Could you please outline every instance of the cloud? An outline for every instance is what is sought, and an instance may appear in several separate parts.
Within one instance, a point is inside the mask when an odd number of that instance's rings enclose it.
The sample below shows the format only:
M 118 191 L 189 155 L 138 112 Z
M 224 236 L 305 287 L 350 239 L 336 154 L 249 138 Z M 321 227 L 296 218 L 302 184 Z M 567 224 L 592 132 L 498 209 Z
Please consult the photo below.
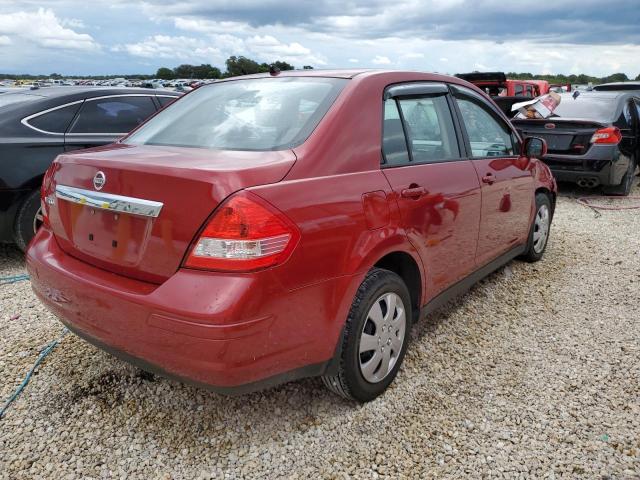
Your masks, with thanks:
M 120 44 L 112 47 L 112 51 L 119 52 L 126 52 L 134 56 L 148 58 L 156 58 L 175 59 L 183 61 L 195 61 L 211 63 L 213 57 L 219 57 L 221 51 L 204 40 L 182 36 L 153 35 L 140 42 L 129 44 Z
M 77 29 L 86 29 L 87 27 L 83 21 L 79 19 L 73 18 L 69 18 L 71 19 L 63 19 L 62 18 L 61 23 L 63 26 Z
M 378 65 L 387 65 L 391 64 L 391 60 L 388 57 L 384 56 L 376 55 L 371 61 L 373 64 Z
M 269 62 L 280 60 L 299 65 L 307 65 L 322 66 L 327 64 L 326 59 L 321 55 L 313 53 L 312 50 L 295 41 L 287 43 L 281 41 L 271 34 L 264 34 L 262 30 L 254 28 L 249 25 L 235 22 L 220 22 L 211 20 L 183 18 L 179 17 L 174 19 L 175 26 L 182 30 L 206 34 L 218 48 L 228 56 L 237 55 L 256 56 L 258 60 Z M 239 36 L 244 32 L 244 37 Z
M 401 0 L 391 3 L 380 0 L 315 0 L 311 2 L 293 2 L 286 0 L 186 0 L 169 4 L 164 0 L 145 0 L 146 10 L 156 16 L 177 17 L 199 21 L 213 20 L 221 22 L 246 24 L 253 28 L 270 26 L 303 27 L 307 32 L 324 33 L 350 38 L 377 38 L 392 37 L 457 40 L 462 39 L 489 39 L 499 41 L 527 38 L 549 43 L 638 43 L 640 39 L 638 0 L 617 0 L 614 8 L 604 8 L 601 0 L 564 0 L 560 2 L 541 2 L 537 0 L 523 0 L 509 3 L 502 0 Z
M 380 0 L 315 0 L 311 2 L 292 2 L 288 0 L 184 0 L 175 3 L 164 0 L 145 0 L 133 3 L 128 0 L 92 0 L 90 7 L 78 0 L 0 0 L 0 66 L 8 71 L 102 73 L 151 72 L 161 66 L 172 66 L 182 63 L 205 62 L 224 68 L 224 60 L 232 55 L 243 55 L 261 62 L 283 60 L 298 67 L 305 65 L 334 68 L 362 65 L 456 73 L 485 67 L 498 70 L 526 72 L 581 73 L 606 75 L 618 70 L 634 77 L 639 73 L 640 39 L 640 11 L 635 0 L 617 0 L 614 8 L 603 8 L 601 0 L 564 0 L 560 2 L 485 0 L 398 0 L 392 3 Z
M 40 8 L 36 11 L 19 11 L 11 13 L 0 14 L 0 35 L 7 37 L 14 43 L 20 43 L 27 44 L 32 43 L 45 48 L 94 51 L 100 48 L 91 35 L 84 33 L 78 33 L 71 29 L 64 26 L 64 21 L 60 20 L 51 9 Z

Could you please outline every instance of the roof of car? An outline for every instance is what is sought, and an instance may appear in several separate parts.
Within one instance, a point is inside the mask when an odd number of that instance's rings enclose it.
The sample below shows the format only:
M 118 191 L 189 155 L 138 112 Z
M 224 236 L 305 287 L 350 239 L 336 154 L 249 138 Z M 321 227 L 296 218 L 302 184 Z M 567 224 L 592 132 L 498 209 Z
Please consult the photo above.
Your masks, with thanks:
M 633 94 L 633 92 L 625 91 L 587 91 L 577 90 L 572 92 L 565 92 L 558 94 L 563 98 L 573 97 L 576 92 L 580 92 L 577 98 L 609 98 L 614 99 L 618 97 L 625 96 L 629 96 Z
M 266 78 L 293 77 L 314 77 L 354 79 L 355 78 L 381 76 L 391 76 L 396 77 L 405 75 L 415 80 L 427 80 L 431 79 L 439 81 L 450 81 L 454 83 L 462 82 L 467 83 L 462 80 L 450 75 L 428 72 L 402 70 L 382 69 L 366 69 L 326 69 L 290 70 L 282 71 L 274 75 L 267 73 L 261 73 L 227 78 L 216 81 L 213 84 L 230 81 L 251 79 Z
M 631 81 L 629 82 L 615 82 L 602 84 L 594 86 L 593 89 L 597 91 L 613 91 L 636 90 L 640 90 L 640 82 L 636 81 Z

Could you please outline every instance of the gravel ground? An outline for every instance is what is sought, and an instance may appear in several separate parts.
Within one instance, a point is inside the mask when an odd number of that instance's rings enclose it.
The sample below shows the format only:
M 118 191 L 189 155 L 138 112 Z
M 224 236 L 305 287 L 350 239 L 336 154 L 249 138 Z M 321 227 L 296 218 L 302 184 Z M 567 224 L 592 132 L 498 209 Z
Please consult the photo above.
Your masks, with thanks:
M 574 202 L 575 191 L 565 191 L 560 199 L 545 260 L 534 265 L 514 262 L 487 278 L 465 296 L 414 328 L 410 349 L 396 383 L 382 398 L 360 407 L 326 392 L 316 378 L 237 398 L 228 398 L 143 373 L 69 334 L 39 368 L 28 387 L 0 421 L 0 477 L 5 478 L 281 478 L 608 478 L 613 479 L 640 478 L 640 239 L 640 210 L 604 212 L 597 219 L 593 211 Z M 62 327 L 37 301 L 26 282 L 0 287 L 2 399 L 8 397 L 34 361 L 42 347 L 62 333 Z M 0 277 L 24 272 L 23 260 L 15 249 L 0 247 Z

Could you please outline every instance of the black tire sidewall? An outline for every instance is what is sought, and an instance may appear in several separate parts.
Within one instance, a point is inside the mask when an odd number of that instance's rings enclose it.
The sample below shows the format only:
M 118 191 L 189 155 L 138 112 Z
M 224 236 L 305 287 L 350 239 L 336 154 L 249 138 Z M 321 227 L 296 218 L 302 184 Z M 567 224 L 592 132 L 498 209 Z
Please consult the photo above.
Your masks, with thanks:
M 19 208 L 16 217 L 14 225 L 14 240 L 17 246 L 24 252 L 34 236 L 33 226 L 36 214 L 41 205 L 40 200 L 40 191 L 35 191 L 30 193 Z
M 628 196 L 632 189 L 635 176 L 636 167 L 637 165 L 635 157 L 631 157 L 629 166 L 627 171 L 623 177 L 621 183 L 618 185 L 606 187 L 603 190 L 605 194 L 620 196 Z
M 371 400 L 384 392 L 393 381 L 402 363 L 409 343 L 412 313 L 412 308 L 408 289 L 400 277 L 393 272 L 382 270 L 378 270 L 373 274 L 376 275 L 375 283 L 362 293 L 359 291 L 353 305 L 350 313 L 348 329 L 348 336 L 343 355 L 344 374 L 351 394 L 355 399 L 363 402 Z M 359 346 L 363 328 L 369 311 L 374 302 L 386 293 L 396 293 L 403 301 L 406 317 L 405 337 L 401 351 L 392 371 L 380 382 L 373 384 L 365 380 L 360 370 L 359 357 Z
M 543 193 L 537 193 L 535 199 L 536 206 L 534 215 L 530 230 L 528 245 L 527 251 L 525 255 L 526 260 L 533 262 L 540 260 L 543 256 L 547 248 L 551 232 L 552 210 L 550 197 Z M 540 252 L 535 252 L 534 245 L 534 240 L 533 238 L 535 230 L 535 223 L 538 212 L 540 208 L 544 203 L 549 211 L 550 219 L 549 230 L 544 247 Z

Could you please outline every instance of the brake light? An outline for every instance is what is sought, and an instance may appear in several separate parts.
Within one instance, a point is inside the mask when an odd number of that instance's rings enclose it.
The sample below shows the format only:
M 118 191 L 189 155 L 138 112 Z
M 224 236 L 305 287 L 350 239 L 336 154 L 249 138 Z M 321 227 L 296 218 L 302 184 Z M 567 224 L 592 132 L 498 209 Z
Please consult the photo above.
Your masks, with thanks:
M 220 206 L 210 219 L 184 262 L 185 267 L 211 270 L 234 271 L 253 271 L 270 267 L 284 262 L 288 258 L 298 242 L 300 235 L 295 225 L 281 212 L 257 196 L 248 192 L 241 192 L 233 196 Z
M 55 194 L 51 193 L 50 192 L 52 180 L 55 172 L 56 164 L 54 161 L 49 167 L 45 173 L 41 187 L 40 194 L 41 192 L 41 210 L 44 226 L 50 226 L 49 215 L 49 207 L 55 204 Z
M 596 131 L 591 138 L 591 143 L 598 144 L 617 144 L 622 140 L 622 136 L 620 130 L 616 127 L 607 127 Z

